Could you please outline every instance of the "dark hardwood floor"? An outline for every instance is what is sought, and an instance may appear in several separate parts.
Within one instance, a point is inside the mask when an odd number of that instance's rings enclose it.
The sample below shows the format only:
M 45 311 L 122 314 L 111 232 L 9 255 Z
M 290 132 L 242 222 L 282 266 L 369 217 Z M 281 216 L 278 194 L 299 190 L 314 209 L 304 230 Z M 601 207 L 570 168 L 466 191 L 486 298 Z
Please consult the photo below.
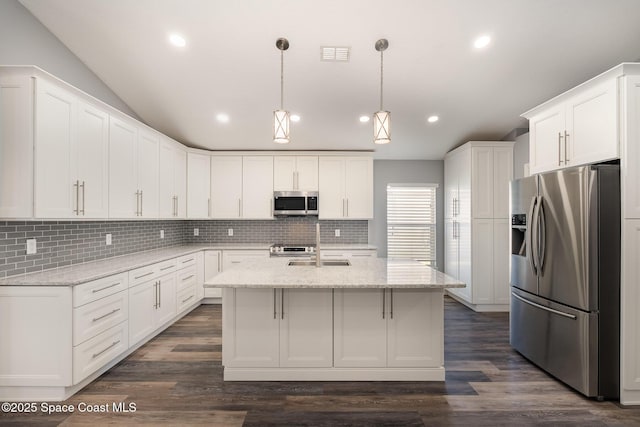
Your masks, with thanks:
M 508 341 L 508 315 L 504 313 L 483 314 L 474 312 L 447 298 L 445 304 L 445 353 L 447 382 L 223 382 L 221 362 L 221 306 L 201 306 L 151 341 L 64 403 L 109 404 L 116 402 L 135 403 L 136 411 L 127 413 L 92 413 L 16 415 L 0 414 L 0 425 L 174 425 L 241 426 L 432 426 L 449 425 L 472 426 L 525 426 L 529 425 L 574 426 L 640 426 L 640 408 L 622 408 L 615 402 L 599 402 L 585 398 L 546 375 L 510 348 Z

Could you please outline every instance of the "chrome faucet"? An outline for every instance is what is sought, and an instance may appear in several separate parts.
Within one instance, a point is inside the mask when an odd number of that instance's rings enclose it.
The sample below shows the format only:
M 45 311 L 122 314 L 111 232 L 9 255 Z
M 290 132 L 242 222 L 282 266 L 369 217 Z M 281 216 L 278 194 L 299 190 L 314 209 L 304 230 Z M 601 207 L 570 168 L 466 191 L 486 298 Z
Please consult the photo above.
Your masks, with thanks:
M 316 253 L 315 255 L 316 267 L 321 267 L 320 248 L 320 226 L 319 222 L 317 223 L 316 224 Z

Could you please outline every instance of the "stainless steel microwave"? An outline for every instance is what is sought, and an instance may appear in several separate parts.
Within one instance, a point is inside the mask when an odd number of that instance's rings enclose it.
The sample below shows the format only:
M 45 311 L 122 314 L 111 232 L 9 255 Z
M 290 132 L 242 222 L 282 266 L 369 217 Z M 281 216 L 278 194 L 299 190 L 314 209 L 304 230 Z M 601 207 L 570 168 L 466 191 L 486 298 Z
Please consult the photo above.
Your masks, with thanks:
M 318 216 L 318 191 L 274 191 L 273 214 L 275 216 Z

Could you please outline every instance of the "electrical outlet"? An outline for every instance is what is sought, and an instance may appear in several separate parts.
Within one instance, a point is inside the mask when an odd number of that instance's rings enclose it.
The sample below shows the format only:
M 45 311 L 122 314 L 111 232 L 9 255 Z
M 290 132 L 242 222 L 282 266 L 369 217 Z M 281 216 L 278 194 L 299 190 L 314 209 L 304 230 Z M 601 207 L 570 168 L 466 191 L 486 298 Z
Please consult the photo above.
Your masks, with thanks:
M 195 236 L 199 236 L 199 230 L 198 228 L 194 228 L 193 235 Z
M 335 237 L 339 237 L 341 236 L 341 232 L 340 229 L 335 229 Z
M 234 231 L 233 228 L 229 228 L 228 231 L 228 236 L 232 236 L 234 235 Z
M 165 235 L 164 230 L 160 230 L 160 238 L 163 239 L 164 239 Z
M 106 245 L 111 245 L 112 243 L 112 234 L 106 234 Z
M 26 244 L 27 242 L 26 253 L 27 255 L 34 254 L 38 253 L 37 252 L 37 243 L 36 239 L 27 239 Z

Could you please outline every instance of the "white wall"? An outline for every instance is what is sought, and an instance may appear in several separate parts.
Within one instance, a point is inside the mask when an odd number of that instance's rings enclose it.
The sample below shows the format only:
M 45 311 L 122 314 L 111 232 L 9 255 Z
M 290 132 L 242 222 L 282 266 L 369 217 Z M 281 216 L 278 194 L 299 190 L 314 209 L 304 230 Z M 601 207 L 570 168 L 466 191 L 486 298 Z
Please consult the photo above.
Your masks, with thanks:
M 515 138 L 514 153 L 514 179 L 518 179 L 524 177 L 524 165 L 529 162 L 529 133 L 527 132 Z
M 108 104 L 138 119 L 137 115 L 90 70 L 64 45 L 29 12 L 16 0 L 0 0 L 0 65 L 35 65 Z
M 374 219 L 369 221 L 369 243 L 378 246 L 378 257 L 387 257 L 386 218 L 386 185 L 392 183 L 432 183 L 439 184 L 436 195 L 437 211 L 437 266 L 439 270 L 443 270 L 444 262 L 444 201 L 443 197 L 444 175 L 444 160 L 374 160 Z

